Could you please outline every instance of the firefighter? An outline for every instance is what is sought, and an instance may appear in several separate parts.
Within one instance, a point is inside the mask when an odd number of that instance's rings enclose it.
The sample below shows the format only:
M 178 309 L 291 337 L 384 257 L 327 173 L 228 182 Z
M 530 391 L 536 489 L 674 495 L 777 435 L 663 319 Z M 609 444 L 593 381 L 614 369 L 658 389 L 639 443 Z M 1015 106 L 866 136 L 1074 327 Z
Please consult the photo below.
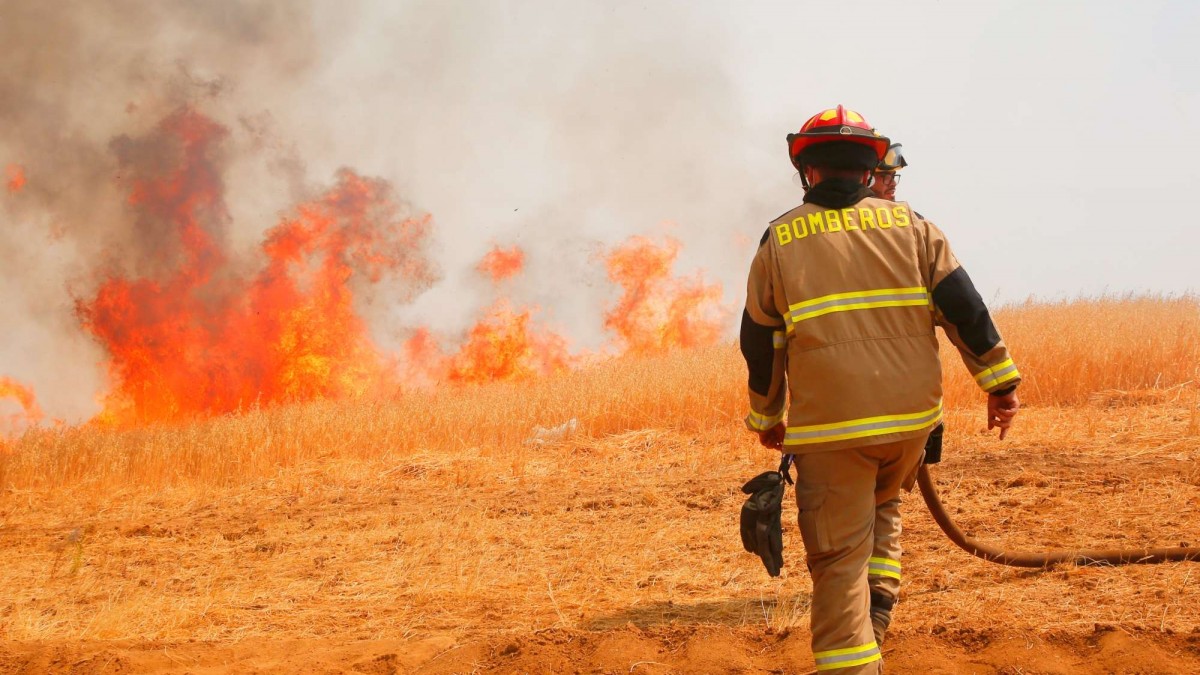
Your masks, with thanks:
M 888 146 L 886 153 L 873 170 L 872 179 L 869 187 L 877 198 L 895 201 L 897 184 L 900 179 L 899 170 L 907 166 L 907 162 L 902 153 L 902 144 L 895 143 Z
M 889 148 L 889 140 L 875 132 L 860 114 L 840 106 L 811 116 L 798 133 L 788 135 L 789 155 L 806 189 L 802 204 L 769 223 L 751 266 L 739 342 L 749 373 L 750 412 L 745 422 L 765 446 L 795 455 L 798 520 L 813 585 L 811 611 L 812 645 L 818 670 L 845 675 L 882 672 L 880 644 L 900 580 L 899 510 L 880 507 L 898 499 L 901 489 L 911 490 L 930 432 L 942 421 L 941 374 L 935 326 L 941 325 L 985 395 L 988 424 L 1004 438 L 1019 407 L 1015 390 L 1021 377 L 968 274 L 959 264 L 941 230 L 919 216 L 905 203 L 879 199 L 866 187 L 872 173 Z
M 876 639 L 881 645 L 892 616 L 892 609 L 899 596 L 900 576 L 897 570 L 875 569 L 875 573 L 868 576 L 871 605 L 870 615 Z M 873 558 L 900 560 L 901 548 L 899 544 L 901 500 L 898 496 L 876 507 L 875 547 Z M 877 198 L 896 201 L 896 191 L 900 176 L 899 171 L 908 165 L 900 143 L 892 143 L 874 169 L 869 187 Z M 939 422 L 931 432 L 925 446 L 924 463 L 932 464 L 940 461 L 943 424 Z M 917 218 L 923 219 L 920 213 L 913 211 Z

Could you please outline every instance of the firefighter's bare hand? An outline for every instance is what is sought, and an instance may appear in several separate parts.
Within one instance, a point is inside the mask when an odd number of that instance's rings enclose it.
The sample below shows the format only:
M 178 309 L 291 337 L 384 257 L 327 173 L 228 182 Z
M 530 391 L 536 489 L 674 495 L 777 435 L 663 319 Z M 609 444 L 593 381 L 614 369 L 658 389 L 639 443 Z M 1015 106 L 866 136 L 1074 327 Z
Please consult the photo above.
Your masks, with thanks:
M 768 448 L 782 451 L 786 428 L 784 424 L 780 422 L 768 429 L 759 433 L 759 438 L 761 445 Z
M 1015 390 L 1003 396 L 989 395 L 987 402 L 988 430 L 999 428 L 1001 441 L 1005 438 L 1014 418 L 1019 410 L 1020 404 Z

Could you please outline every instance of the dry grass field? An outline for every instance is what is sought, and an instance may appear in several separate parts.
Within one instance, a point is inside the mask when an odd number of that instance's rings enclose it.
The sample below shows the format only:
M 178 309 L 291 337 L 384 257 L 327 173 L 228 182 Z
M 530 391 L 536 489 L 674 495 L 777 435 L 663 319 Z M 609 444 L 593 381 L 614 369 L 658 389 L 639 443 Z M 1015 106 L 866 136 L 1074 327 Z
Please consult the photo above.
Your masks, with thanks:
M 392 399 L 275 407 L 186 424 L 115 430 L 92 425 L 34 430 L 0 448 L 0 673 L 393 673 L 807 673 L 813 668 L 806 630 L 809 586 L 795 521 L 785 517 L 785 574 L 773 580 L 741 546 L 736 529 L 742 482 L 776 462 L 742 426 L 744 367 L 734 344 L 651 357 L 624 357 L 553 378 L 407 392 Z M 1200 302 L 1187 297 L 1107 299 L 1005 307 L 996 318 L 1026 377 L 1018 425 L 1004 443 L 985 431 L 982 402 L 952 349 L 946 350 L 947 450 L 934 474 L 947 504 L 969 534 L 1023 549 L 1200 545 Z M 914 495 L 906 501 L 905 583 L 885 652 L 889 673 L 1200 673 L 1200 563 L 1021 570 L 992 565 L 952 548 Z

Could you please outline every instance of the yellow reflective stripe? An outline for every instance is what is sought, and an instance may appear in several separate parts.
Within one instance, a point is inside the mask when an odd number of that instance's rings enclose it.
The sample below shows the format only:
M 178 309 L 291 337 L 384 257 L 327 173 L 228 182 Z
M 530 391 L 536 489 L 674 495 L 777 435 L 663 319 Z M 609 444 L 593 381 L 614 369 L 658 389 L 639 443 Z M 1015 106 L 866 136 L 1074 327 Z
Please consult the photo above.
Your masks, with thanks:
M 773 343 L 773 347 L 777 350 L 786 346 L 786 336 L 784 331 L 775 331 L 772 333 Z
M 784 445 L 804 445 L 823 442 L 829 442 L 881 435 L 892 433 L 899 433 L 926 428 L 941 420 L 940 414 L 935 418 L 928 421 L 923 421 L 903 426 L 890 427 L 882 430 L 865 430 L 821 437 L 801 439 L 785 439 Z
M 801 314 L 792 315 L 793 324 L 801 321 L 819 317 L 832 313 L 865 309 L 913 306 L 928 306 L 930 297 L 926 295 L 920 298 L 903 299 L 836 305 Z
M 1003 384 L 1019 377 L 1020 373 L 1013 362 L 1011 358 L 1009 358 L 999 364 L 989 367 L 977 375 L 975 379 L 981 388 L 985 391 L 991 391 Z
M 881 653 L 877 651 L 873 654 L 852 660 L 843 662 L 826 664 L 819 664 L 815 667 L 817 671 L 824 671 L 852 667 L 862 665 L 876 661 L 881 660 Z
M 867 644 L 854 647 L 818 652 L 814 653 L 814 658 L 818 671 L 838 669 L 861 665 L 881 659 L 880 647 L 873 641 Z
M 745 421 L 747 425 L 751 430 L 758 431 L 764 431 L 769 429 L 779 423 L 784 416 L 785 409 L 774 415 L 767 415 L 751 410 Z
M 885 415 L 817 425 L 787 427 L 784 441 L 784 445 L 798 445 L 880 435 L 922 429 L 935 423 L 941 418 L 942 408 L 940 400 L 935 407 L 922 412 L 892 415 Z
M 929 410 L 913 413 L 889 415 L 884 415 L 825 424 L 792 427 L 788 427 L 788 432 L 803 432 L 829 430 L 866 424 L 909 420 L 924 417 L 941 410 L 942 404 L 940 402 Z
M 905 288 L 879 289 L 866 291 L 848 292 L 823 296 L 789 306 L 789 310 L 793 311 L 835 300 L 874 297 L 885 295 L 916 293 L 924 293 L 928 290 L 924 287 L 909 287 Z
M 926 306 L 930 304 L 930 294 L 925 287 L 905 287 L 840 293 L 823 296 L 788 306 L 787 325 L 789 329 L 795 323 L 837 312 L 890 307 Z
M 868 574 L 876 576 L 883 576 L 897 579 L 901 579 L 901 565 L 899 561 L 880 557 L 869 557 Z
M 874 640 L 869 643 L 853 647 L 843 648 L 818 652 L 814 652 L 814 659 L 823 660 L 832 657 L 853 654 L 860 654 L 879 647 Z
M 1014 365 L 1013 360 L 1009 358 L 1000 363 L 986 368 L 975 376 L 975 381 L 982 383 L 983 379 L 991 377 L 996 372 L 1008 367 Z
M 992 381 L 988 387 L 985 388 L 989 391 L 996 389 L 1003 384 L 1019 377 L 1020 373 L 1014 368 L 1012 372 L 1006 374 Z

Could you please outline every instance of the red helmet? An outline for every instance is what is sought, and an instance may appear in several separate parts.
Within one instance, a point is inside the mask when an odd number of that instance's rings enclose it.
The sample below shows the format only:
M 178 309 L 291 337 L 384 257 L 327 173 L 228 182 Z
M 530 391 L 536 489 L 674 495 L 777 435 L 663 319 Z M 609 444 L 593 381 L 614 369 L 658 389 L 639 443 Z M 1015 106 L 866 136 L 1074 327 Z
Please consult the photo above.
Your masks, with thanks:
M 877 133 L 859 113 L 839 105 L 835 108 L 825 110 L 808 119 L 797 134 L 788 134 L 789 154 L 794 167 L 803 174 L 802 164 L 806 154 L 812 154 L 812 149 L 822 144 L 836 142 L 856 144 L 869 148 L 876 158 L 865 169 L 873 169 L 879 161 L 883 159 L 890 143 L 889 139 Z

